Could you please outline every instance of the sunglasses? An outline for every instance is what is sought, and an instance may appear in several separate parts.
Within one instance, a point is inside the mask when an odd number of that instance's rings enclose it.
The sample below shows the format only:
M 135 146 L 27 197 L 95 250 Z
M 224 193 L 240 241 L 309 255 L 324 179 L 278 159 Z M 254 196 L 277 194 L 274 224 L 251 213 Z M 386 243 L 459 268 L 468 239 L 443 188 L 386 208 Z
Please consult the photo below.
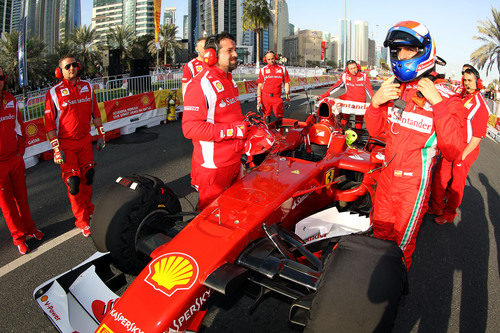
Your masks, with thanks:
M 78 68 L 78 62 L 74 62 L 69 64 L 68 64 L 64 66 L 64 69 L 68 70 L 71 68 L 69 67 Z

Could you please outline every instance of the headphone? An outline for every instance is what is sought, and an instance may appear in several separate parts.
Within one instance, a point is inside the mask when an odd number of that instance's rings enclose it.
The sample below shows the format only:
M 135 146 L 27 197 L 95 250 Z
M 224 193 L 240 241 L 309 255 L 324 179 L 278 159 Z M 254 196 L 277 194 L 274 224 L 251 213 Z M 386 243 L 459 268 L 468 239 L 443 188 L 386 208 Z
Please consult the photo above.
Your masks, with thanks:
M 350 60 L 348 61 L 347 61 L 345 69 L 347 72 L 347 69 L 348 65 L 352 64 L 356 64 L 357 66 L 358 71 L 361 71 L 361 67 L 360 64 L 359 64 L 354 60 Z
M 471 73 L 475 76 L 476 82 L 476 88 L 477 90 L 481 90 L 484 88 L 482 80 L 479 73 L 475 68 L 471 67 L 470 67 L 466 69 L 466 72 L 473 72 Z
M 208 37 L 205 45 L 205 49 L 203 59 L 206 64 L 210 66 L 212 66 L 216 64 L 218 60 L 218 47 L 216 41 L 216 36 L 214 35 L 209 37 Z
M 55 75 L 57 79 L 63 79 L 64 75 L 63 77 L 62 69 L 58 66 L 55 70 Z M 81 69 L 81 65 L 80 62 L 77 62 L 77 69 L 79 73 Z
M 5 85 L 8 83 L 8 76 L 4 71 L 4 77 L 3 81 Z
M 280 56 L 273 51 L 272 50 L 268 50 L 265 54 L 263 58 L 263 62 L 266 63 L 267 63 L 266 55 L 270 53 L 272 53 L 275 57 L 276 61 L 278 61 L 280 57 L 278 57 Z

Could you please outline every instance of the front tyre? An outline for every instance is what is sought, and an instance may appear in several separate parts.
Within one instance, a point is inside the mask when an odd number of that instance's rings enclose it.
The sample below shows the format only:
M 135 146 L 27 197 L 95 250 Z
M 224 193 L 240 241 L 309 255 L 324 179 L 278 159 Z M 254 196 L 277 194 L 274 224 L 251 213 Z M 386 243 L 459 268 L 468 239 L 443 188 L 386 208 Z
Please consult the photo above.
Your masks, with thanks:
M 388 332 L 392 330 L 400 300 L 406 289 L 406 271 L 403 261 L 403 253 L 396 243 L 360 235 L 349 235 L 342 238 L 332 252 L 328 255 L 317 291 L 314 296 L 306 327 L 305 332 Z

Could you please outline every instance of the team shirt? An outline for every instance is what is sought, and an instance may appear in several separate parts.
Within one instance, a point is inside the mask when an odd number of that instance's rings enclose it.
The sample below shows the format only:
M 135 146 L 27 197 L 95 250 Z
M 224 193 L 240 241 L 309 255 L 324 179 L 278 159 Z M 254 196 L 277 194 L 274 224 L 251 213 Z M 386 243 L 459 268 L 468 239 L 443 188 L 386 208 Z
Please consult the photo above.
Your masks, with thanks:
M 257 83 L 263 84 L 262 93 L 265 94 L 271 94 L 274 96 L 281 96 L 283 84 L 290 82 L 290 78 L 288 72 L 284 66 L 279 65 L 275 65 L 271 66 L 269 64 L 260 69 L 258 78 Z
M 194 58 L 185 65 L 183 69 L 182 83 L 186 83 L 190 81 L 190 80 L 204 69 L 205 65 L 204 63 L 196 58 Z
M 345 93 L 339 97 L 340 99 L 364 103 L 371 100 L 372 95 L 373 97 L 373 92 L 370 81 L 366 73 L 359 71 L 356 75 L 352 75 L 350 72 L 346 71 L 342 75 L 334 85 L 328 90 L 327 94 L 335 96 L 337 92 L 343 91 L 345 88 Z
M 3 97 L 0 109 L 0 161 L 4 161 L 9 159 L 16 155 L 18 151 L 18 144 L 24 144 L 24 140 L 19 140 L 18 136 L 22 138 L 23 126 L 24 125 L 22 116 L 17 104 L 15 97 L 7 91 L 3 91 Z
M 91 84 L 87 81 L 77 80 L 76 85 L 74 85 L 67 80 L 63 79 L 48 91 L 46 95 L 44 119 L 45 117 L 45 129 L 47 133 L 56 129 L 58 139 L 80 139 L 90 134 L 90 123 L 93 118 L 100 118 L 100 113 L 95 95 Z
M 244 120 L 239 99 L 239 94 L 237 86 L 230 73 L 226 73 L 217 67 L 205 68 L 188 83 L 186 87 L 183 110 L 182 125 L 184 136 L 193 141 L 193 164 L 212 169 L 231 165 L 239 161 L 243 150 L 245 140 L 237 139 L 224 139 L 226 132 L 233 122 Z
M 463 99 L 466 110 L 466 127 L 467 135 L 466 133 L 467 143 L 471 141 L 472 137 L 482 138 L 486 138 L 487 129 L 487 125 L 489 117 L 489 109 L 485 100 L 479 90 L 471 94 L 466 95 Z

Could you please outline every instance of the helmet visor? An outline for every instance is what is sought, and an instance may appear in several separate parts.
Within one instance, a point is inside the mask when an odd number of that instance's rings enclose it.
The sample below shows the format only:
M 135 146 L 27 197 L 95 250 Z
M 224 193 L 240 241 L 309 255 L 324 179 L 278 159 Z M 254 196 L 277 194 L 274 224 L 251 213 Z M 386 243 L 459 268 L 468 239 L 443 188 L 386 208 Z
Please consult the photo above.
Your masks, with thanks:
M 384 47 L 388 47 L 390 48 L 400 46 L 416 46 L 419 48 L 423 48 L 430 43 L 430 38 L 422 36 L 411 29 L 404 27 L 398 26 L 390 29 L 384 42 Z

